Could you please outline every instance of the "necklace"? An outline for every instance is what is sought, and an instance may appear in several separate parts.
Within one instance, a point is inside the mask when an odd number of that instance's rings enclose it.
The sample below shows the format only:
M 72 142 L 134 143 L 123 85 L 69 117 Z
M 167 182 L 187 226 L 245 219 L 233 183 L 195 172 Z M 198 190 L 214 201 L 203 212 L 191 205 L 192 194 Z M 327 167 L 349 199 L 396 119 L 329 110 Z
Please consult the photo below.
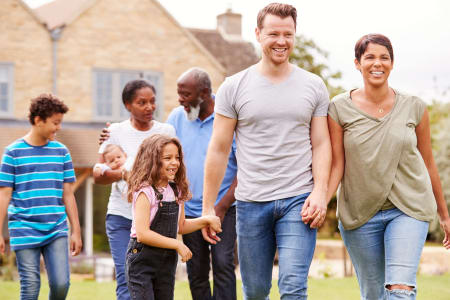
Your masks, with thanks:
M 378 110 L 379 113 L 383 113 L 384 111 L 385 110 L 381 107 L 379 107 Z

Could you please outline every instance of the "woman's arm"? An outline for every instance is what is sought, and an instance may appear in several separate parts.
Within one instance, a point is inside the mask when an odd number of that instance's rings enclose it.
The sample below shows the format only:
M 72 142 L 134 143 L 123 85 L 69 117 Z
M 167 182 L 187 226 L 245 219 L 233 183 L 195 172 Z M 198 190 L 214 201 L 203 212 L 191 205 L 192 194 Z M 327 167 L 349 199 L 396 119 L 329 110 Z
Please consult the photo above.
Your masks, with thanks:
M 418 149 L 422 156 L 429 174 L 431 180 L 432 188 L 437 205 L 437 209 L 441 226 L 445 235 L 443 243 L 446 249 L 450 249 L 450 219 L 445 199 L 443 193 L 439 175 L 432 152 L 429 119 L 429 115 L 427 109 L 425 109 L 421 121 L 416 127 L 417 145 Z
M 331 199 L 335 193 L 340 183 L 344 173 L 345 160 L 345 156 L 343 140 L 343 130 L 341 126 L 328 115 L 328 124 L 330 135 L 332 151 L 332 158 L 331 171 L 329 180 L 328 185 L 327 198 L 328 204 Z

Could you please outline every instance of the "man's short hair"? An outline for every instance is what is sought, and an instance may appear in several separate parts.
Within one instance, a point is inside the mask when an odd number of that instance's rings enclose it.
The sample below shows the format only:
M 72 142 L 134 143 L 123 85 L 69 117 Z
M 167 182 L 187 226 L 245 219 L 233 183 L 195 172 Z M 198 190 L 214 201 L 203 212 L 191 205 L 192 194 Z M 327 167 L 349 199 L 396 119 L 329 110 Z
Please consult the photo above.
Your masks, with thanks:
M 31 104 L 29 109 L 29 113 L 28 117 L 31 124 L 35 126 L 35 117 L 39 116 L 41 120 L 45 121 L 48 118 L 57 113 L 65 114 L 68 110 L 68 108 L 63 102 L 53 95 L 49 94 L 42 94 L 37 97 L 31 100 Z
M 184 72 L 179 78 L 179 80 L 183 79 L 186 76 L 192 76 L 195 81 L 197 85 L 197 90 L 198 92 L 202 91 L 205 89 L 209 90 L 208 91 L 210 95 L 212 91 L 211 82 L 209 75 L 206 71 L 198 67 L 193 67 Z
M 294 6 L 288 4 L 276 3 L 271 3 L 259 11 L 257 18 L 257 26 L 260 31 L 263 27 L 263 22 L 265 18 L 266 15 L 269 14 L 277 16 L 283 19 L 287 17 L 292 17 L 294 23 L 295 29 L 296 27 L 297 12 Z

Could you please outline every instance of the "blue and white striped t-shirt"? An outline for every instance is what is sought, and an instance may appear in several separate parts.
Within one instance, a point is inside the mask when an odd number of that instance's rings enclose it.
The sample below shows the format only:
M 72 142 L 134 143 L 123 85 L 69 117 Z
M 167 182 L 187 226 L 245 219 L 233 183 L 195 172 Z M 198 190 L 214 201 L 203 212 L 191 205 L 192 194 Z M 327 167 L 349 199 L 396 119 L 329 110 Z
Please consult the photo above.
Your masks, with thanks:
M 58 237 L 67 236 L 68 229 L 66 212 L 62 197 L 63 193 L 63 182 L 75 182 L 75 176 L 69 151 L 64 145 L 56 141 L 51 141 L 43 146 L 32 146 L 23 139 L 19 139 L 5 149 L 0 168 L 0 186 L 13 188 L 12 196 L 8 210 L 8 223 L 11 249 L 16 250 L 37 247 L 47 244 Z

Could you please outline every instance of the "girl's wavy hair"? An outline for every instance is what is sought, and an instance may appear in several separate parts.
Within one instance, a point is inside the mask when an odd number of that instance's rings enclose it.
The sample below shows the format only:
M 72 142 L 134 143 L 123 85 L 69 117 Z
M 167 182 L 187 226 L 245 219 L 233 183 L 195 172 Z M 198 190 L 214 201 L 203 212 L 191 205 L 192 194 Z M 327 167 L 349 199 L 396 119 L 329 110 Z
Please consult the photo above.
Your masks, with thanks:
M 178 190 L 177 202 L 190 200 L 191 195 L 189 191 L 185 165 L 184 164 L 182 147 L 178 139 L 162 134 L 154 134 L 143 141 L 138 150 L 136 158 L 129 176 L 127 180 L 128 186 L 128 191 L 127 196 L 128 202 L 132 202 L 133 193 L 145 186 L 150 186 L 155 185 L 161 180 L 162 156 L 163 148 L 169 144 L 174 144 L 178 148 L 180 164 L 174 180 Z

